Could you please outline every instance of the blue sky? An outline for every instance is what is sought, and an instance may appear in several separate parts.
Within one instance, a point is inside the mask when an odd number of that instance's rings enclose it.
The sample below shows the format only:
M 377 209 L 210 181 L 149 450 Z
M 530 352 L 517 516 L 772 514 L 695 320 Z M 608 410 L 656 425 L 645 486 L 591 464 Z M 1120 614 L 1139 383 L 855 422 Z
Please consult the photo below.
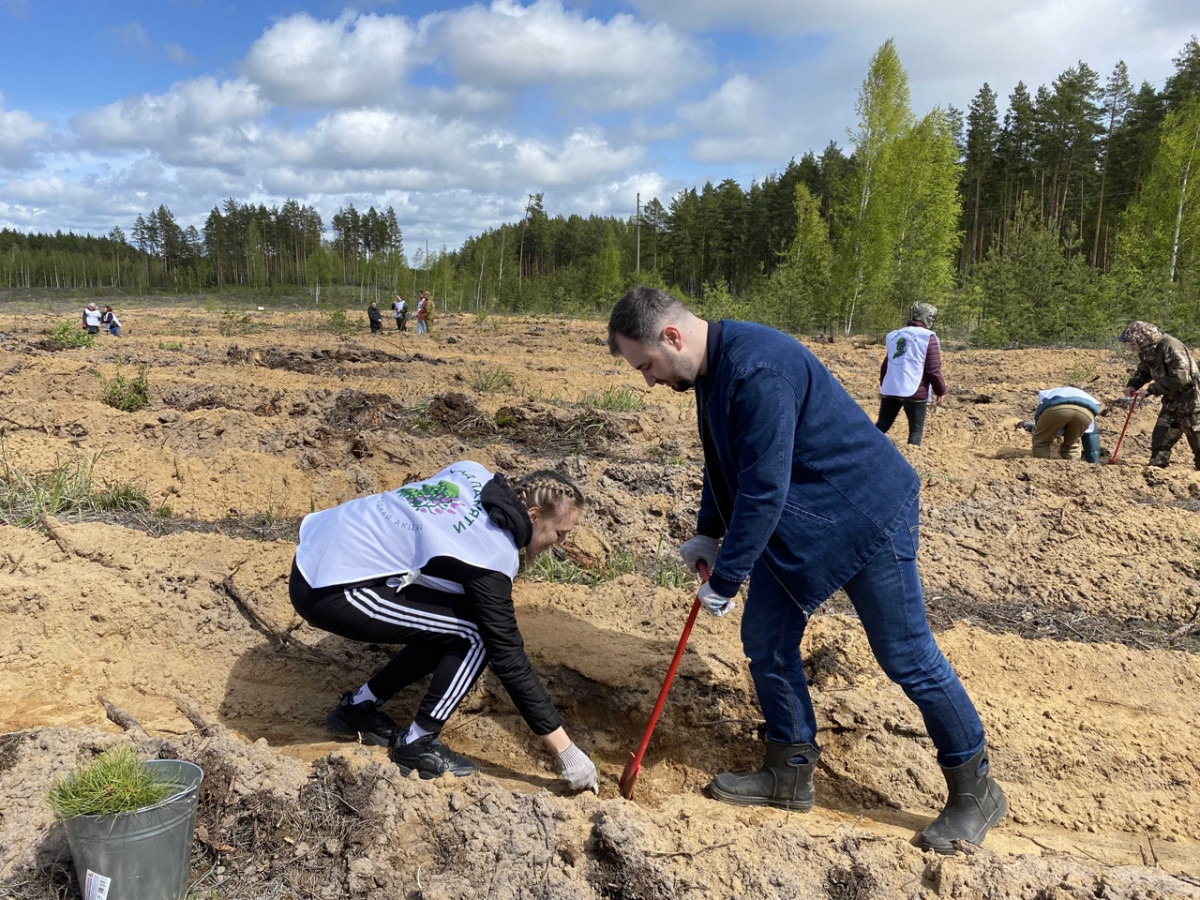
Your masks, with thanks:
M 501 0 L 473 3 L 215 0 L 101 3 L 0 0 L 0 226 L 24 231 L 129 232 L 136 217 L 165 203 L 182 225 L 202 226 L 208 211 L 228 197 L 271 206 L 291 197 L 318 209 L 326 223 L 341 206 L 395 208 L 407 247 L 457 247 L 472 234 L 521 217 L 528 194 L 540 191 L 549 214 L 632 215 L 637 194 L 667 203 L 678 190 L 733 176 L 745 185 L 834 140 L 845 149 L 856 123 L 855 102 L 873 52 L 892 37 L 908 75 L 914 113 L 951 105 L 965 110 L 985 81 L 1005 100 L 1020 79 L 1033 91 L 1083 60 L 1104 78 L 1123 59 L 1134 82 L 1161 85 L 1190 36 L 1200 33 L 1200 4 L 1168 0 L 907 0 L 601 0 Z

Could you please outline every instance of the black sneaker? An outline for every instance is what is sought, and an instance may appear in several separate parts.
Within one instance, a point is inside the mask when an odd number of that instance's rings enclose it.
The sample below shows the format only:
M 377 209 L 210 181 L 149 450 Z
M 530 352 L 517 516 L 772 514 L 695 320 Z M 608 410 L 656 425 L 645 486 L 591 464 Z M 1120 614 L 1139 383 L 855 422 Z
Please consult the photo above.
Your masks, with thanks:
M 381 704 L 377 701 L 364 701 L 356 704 L 352 702 L 352 693 L 341 694 L 340 703 L 327 715 L 326 722 L 329 729 L 339 736 L 361 740 L 363 743 L 389 747 L 395 740 L 399 731 L 397 724 L 381 710 Z
M 436 778 L 447 772 L 459 777 L 469 776 L 478 772 L 478 766 L 470 760 L 460 755 L 441 742 L 437 734 L 428 734 L 408 744 L 398 743 L 392 747 L 389 756 L 405 775 L 415 769 L 423 780 Z

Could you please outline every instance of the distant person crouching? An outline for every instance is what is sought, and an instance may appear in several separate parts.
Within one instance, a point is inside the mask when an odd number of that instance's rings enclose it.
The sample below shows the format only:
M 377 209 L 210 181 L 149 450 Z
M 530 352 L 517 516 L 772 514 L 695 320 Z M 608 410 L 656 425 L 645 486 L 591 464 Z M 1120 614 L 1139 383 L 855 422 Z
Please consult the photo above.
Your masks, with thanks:
M 116 316 L 111 305 L 106 305 L 101 316 L 101 322 L 105 327 L 111 336 L 121 337 L 121 324 L 119 320 Z
M 1099 401 L 1081 389 L 1067 386 L 1038 391 L 1038 405 L 1035 412 L 1032 433 L 1032 454 L 1033 458 L 1050 459 L 1055 440 L 1061 435 L 1059 458 L 1098 463 L 1100 449 L 1098 433 L 1095 426 L 1095 418 L 1101 407 Z
M 82 318 L 82 325 L 89 334 L 98 334 L 101 326 L 101 314 L 95 303 L 88 303 L 83 311 Z

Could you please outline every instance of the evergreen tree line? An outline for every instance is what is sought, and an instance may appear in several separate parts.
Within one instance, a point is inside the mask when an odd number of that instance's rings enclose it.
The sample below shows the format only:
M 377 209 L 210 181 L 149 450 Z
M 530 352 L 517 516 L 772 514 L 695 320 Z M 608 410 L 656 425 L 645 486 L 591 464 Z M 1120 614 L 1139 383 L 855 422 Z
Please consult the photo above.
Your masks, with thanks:
M 104 238 L 0 232 L 0 286 L 126 288 L 145 291 L 242 288 L 320 293 L 322 287 L 351 286 L 380 292 L 432 290 L 442 309 L 596 313 L 634 283 L 657 284 L 701 305 L 707 313 L 745 316 L 799 332 L 875 332 L 894 327 L 912 302 L 925 299 L 942 307 L 941 325 L 984 345 L 1105 340 L 1122 319 L 1149 318 L 1185 337 L 1200 338 L 1200 276 L 1196 248 L 1200 227 L 1200 45 L 1194 36 L 1175 59 L 1175 71 L 1159 90 L 1145 81 L 1135 90 L 1123 61 L 1104 80 L 1083 61 L 1034 92 L 1017 83 L 1000 118 L 997 92 L 984 83 L 964 114 L 950 106 L 917 116 L 911 109 L 907 78 L 891 40 L 876 51 L 861 87 L 847 153 L 832 142 L 818 155 L 811 151 L 745 189 L 733 178 L 678 192 L 666 205 L 653 197 L 627 218 L 546 215 L 543 193 L 530 194 L 523 218 L 470 238 L 458 250 L 405 256 L 395 211 L 339 209 L 328 239 L 318 213 L 291 200 L 273 209 L 229 200 L 211 212 L 202 231 L 181 229 L 165 206 L 137 220 L 128 239 L 117 227 Z

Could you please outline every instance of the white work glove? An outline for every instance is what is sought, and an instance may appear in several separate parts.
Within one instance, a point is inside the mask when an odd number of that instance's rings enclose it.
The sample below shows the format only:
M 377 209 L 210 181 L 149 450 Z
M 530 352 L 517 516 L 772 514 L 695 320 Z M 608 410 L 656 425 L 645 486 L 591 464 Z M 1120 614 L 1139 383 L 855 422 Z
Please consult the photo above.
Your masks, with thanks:
M 698 574 L 698 562 L 705 561 L 711 571 L 714 566 L 720 543 L 718 539 L 703 535 L 697 535 L 680 545 L 679 552 L 687 569 L 693 574 Z
M 561 777 L 570 789 L 575 791 L 590 790 L 598 795 L 598 775 L 596 767 L 589 757 L 572 742 L 567 748 L 557 754 L 560 766 Z
M 736 606 L 735 600 L 721 596 L 711 587 L 708 581 L 700 586 L 697 596 L 703 607 L 711 614 L 719 618 L 732 611 Z

